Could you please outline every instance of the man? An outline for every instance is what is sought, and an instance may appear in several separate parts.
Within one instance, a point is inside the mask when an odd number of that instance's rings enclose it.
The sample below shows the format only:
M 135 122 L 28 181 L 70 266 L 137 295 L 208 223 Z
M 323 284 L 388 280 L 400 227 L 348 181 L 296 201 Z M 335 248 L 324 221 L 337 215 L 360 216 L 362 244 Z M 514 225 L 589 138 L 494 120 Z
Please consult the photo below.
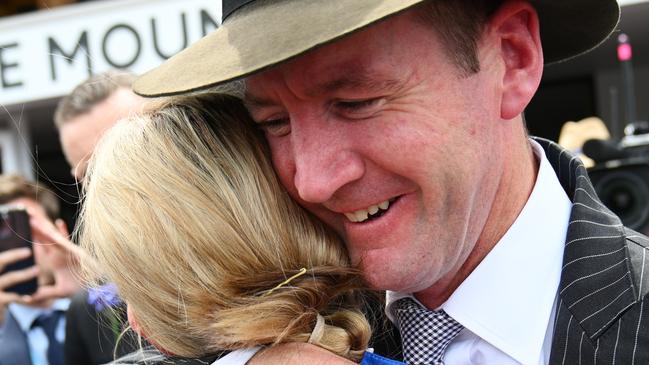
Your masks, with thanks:
M 55 124 L 58 128 L 63 152 L 71 168 L 71 173 L 78 181 L 82 180 L 94 148 L 103 134 L 121 119 L 141 111 L 146 100 L 131 92 L 131 86 L 134 76 L 126 71 L 109 71 L 94 76 L 78 85 L 71 93 L 62 98 L 57 107 L 54 117 Z M 68 312 L 65 349 L 66 361 L 70 364 L 103 364 L 113 360 L 115 356 L 129 353 L 138 347 L 132 332 L 128 331 L 121 341 L 117 341 L 121 334 L 124 314 L 104 304 L 112 304 L 115 308 L 119 305 L 110 299 L 115 297 L 103 295 L 106 291 L 94 289 L 89 292 L 83 291 L 74 296 Z M 52 242 L 60 242 L 68 246 L 74 245 L 66 239 L 50 229 Z
M 70 262 L 66 252 L 50 244 L 39 231 L 32 232 L 34 260 L 37 266 L 18 271 L 10 271 L 0 276 L 0 307 L 2 322 L 0 326 L 0 365 L 64 365 L 63 344 L 65 336 L 65 312 L 68 308 L 70 300 L 66 298 L 55 299 L 54 296 L 63 297 L 65 293 L 72 293 L 81 287 L 76 279 L 78 275 L 76 262 Z M 67 235 L 65 224 L 58 218 L 59 206 L 57 198 L 51 191 L 40 185 L 34 184 L 17 175 L 0 175 L 0 204 L 25 207 L 32 219 L 54 222 L 61 235 Z M 37 277 L 40 287 L 33 296 L 20 296 L 14 293 L 5 291 L 9 286 Z M 13 249 L 0 253 L 0 267 L 4 267 L 31 255 L 31 250 Z
M 360 266 L 371 287 L 389 290 L 387 312 L 401 329 L 405 361 L 411 364 L 636 364 L 649 362 L 646 294 L 649 280 L 644 271 L 648 239 L 626 228 L 598 199 L 579 160 L 549 141 L 528 139 L 522 113 L 539 86 L 544 64 L 569 58 L 593 48 L 606 38 L 616 25 L 620 10 L 615 0 L 564 1 L 486 0 L 336 0 L 324 2 L 302 0 L 250 1 L 223 0 L 223 26 L 134 83 L 135 91 L 146 96 L 167 95 L 206 88 L 245 77 L 246 101 L 254 118 L 266 133 L 276 171 L 290 195 L 333 228 L 345 239 L 352 261 Z M 300 362 L 292 348 L 280 347 L 260 353 L 250 363 Z M 297 346 L 303 351 L 314 351 L 307 346 Z
M 81 180 L 86 169 L 88 161 L 91 156 L 95 146 L 105 131 L 109 129 L 119 120 L 140 111 L 144 104 L 144 99 L 134 94 L 131 90 L 131 86 L 134 76 L 126 71 L 109 71 L 93 76 L 79 85 L 69 94 L 63 97 L 57 107 L 54 117 L 55 124 L 58 129 L 63 152 L 71 168 L 71 173 L 77 180 Z

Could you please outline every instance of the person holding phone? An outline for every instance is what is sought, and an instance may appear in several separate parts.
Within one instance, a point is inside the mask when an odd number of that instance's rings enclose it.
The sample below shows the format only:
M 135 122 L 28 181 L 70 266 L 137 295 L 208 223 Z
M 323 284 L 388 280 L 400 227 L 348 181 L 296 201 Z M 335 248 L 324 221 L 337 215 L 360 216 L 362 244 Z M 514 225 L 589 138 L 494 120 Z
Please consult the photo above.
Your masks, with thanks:
M 26 247 L 6 250 L 0 253 L 0 271 L 4 272 L 0 277 L 0 307 L 2 323 L 0 327 L 0 365 L 64 365 L 63 346 L 65 334 L 65 313 L 71 301 L 66 297 L 79 290 L 81 286 L 78 280 L 78 260 L 69 254 L 67 250 L 51 242 L 39 231 L 34 230 L 25 233 L 32 236 Z M 0 175 L 0 203 L 8 209 L 25 209 L 31 220 L 47 220 L 63 236 L 69 235 L 65 224 L 59 217 L 59 203 L 55 194 L 40 184 L 32 183 L 17 175 Z M 9 290 L 16 285 L 36 279 L 39 287 L 34 293 L 16 293 Z M 15 271 L 5 271 L 11 264 L 33 257 L 35 266 Z
M 115 282 L 128 306 L 131 326 L 163 353 L 196 359 L 216 353 L 208 363 L 218 365 L 243 364 L 259 352 L 280 343 L 315 344 L 318 350 L 303 353 L 303 363 L 349 364 L 361 361 L 365 364 L 382 363 L 377 354 L 366 352 L 368 346 L 380 351 L 382 338 L 371 340 L 370 316 L 378 315 L 362 310 L 377 307 L 366 303 L 370 293 L 365 288 L 358 270 L 351 266 L 344 246 L 337 236 L 293 202 L 273 175 L 266 146 L 239 98 L 216 94 L 206 94 L 167 100 L 148 113 L 122 121 L 107 133 L 96 148 L 84 181 L 85 195 L 79 222 L 79 242 L 99 264 L 107 280 Z M 382 326 L 374 333 L 382 335 Z M 240 350 L 227 354 L 222 350 Z
M 92 76 L 79 84 L 68 94 L 59 101 L 54 116 L 54 123 L 57 128 L 63 153 L 70 166 L 70 173 L 78 182 L 83 179 L 88 161 L 92 154 L 95 146 L 105 131 L 109 129 L 119 120 L 141 111 L 146 101 L 131 91 L 131 85 L 136 76 L 125 70 L 110 70 Z M 125 315 L 125 311 L 118 302 L 117 296 L 107 307 L 97 300 L 102 300 L 98 293 L 106 293 L 106 290 L 83 290 L 73 296 L 67 315 L 65 354 L 66 361 L 72 364 L 97 365 L 104 364 L 136 349 L 131 334 L 120 338 L 121 328 L 117 320 Z M 78 247 L 65 236 L 58 234 L 57 230 L 46 221 L 35 222 L 35 228 L 48 234 L 50 240 L 57 242 L 62 246 L 78 251 Z M 83 251 L 76 254 L 83 255 Z

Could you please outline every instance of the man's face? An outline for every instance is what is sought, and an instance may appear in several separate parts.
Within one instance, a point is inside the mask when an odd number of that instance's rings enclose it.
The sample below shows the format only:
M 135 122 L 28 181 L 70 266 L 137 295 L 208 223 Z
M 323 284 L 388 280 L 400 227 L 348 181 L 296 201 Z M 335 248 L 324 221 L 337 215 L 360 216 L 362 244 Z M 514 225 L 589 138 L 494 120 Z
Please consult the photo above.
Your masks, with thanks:
M 71 167 L 71 174 L 79 181 L 83 178 L 87 165 L 95 146 L 105 131 L 112 127 L 117 121 L 139 111 L 143 104 L 143 99 L 126 88 L 116 90 L 109 98 L 97 105 L 87 113 L 73 118 L 62 125 L 59 131 L 62 148 L 67 160 Z
M 248 79 L 246 101 L 255 120 L 263 126 L 271 149 L 273 162 L 282 183 L 297 201 L 332 227 L 345 239 L 352 261 L 361 265 L 366 279 L 374 288 L 414 292 L 429 288 L 440 279 L 454 275 L 473 249 L 483 228 L 496 193 L 502 162 L 497 150 L 502 137 L 497 126 L 500 121 L 500 90 L 503 68 L 488 50 L 478 52 L 482 63 L 482 72 L 466 77 L 450 62 L 433 29 L 415 21 L 412 14 L 403 14 Z

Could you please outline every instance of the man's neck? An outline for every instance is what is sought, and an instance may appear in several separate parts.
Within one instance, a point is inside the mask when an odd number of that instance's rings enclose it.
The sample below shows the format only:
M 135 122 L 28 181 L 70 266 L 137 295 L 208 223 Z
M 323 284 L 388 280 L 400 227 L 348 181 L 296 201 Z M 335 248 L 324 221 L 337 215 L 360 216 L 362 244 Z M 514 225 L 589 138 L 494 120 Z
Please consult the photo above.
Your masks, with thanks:
M 473 248 L 466 258 L 459 267 L 452 268 L 447 275 L 439 280 L 431 287 L 414 294 L 417 299 L 428 308 L 433 309 L 440 307 L 484 259 L 495 246 L 515 221 L 525 205 L 533 189 L 538 172 L 539 164 L 529 144 L 528 138 L 521 124 L 520 137 L 515 139 L 516 143 L 511 145 L 506 153 L 508 164 L 507 168 L 503 169 L 497 191 L 485 224 Z
M 45 309 L 50 308 L 54 303 L 54 299 L 48 299 L 38 302 L 36 302 L 32 303 L 28 306 L 36 308 Z

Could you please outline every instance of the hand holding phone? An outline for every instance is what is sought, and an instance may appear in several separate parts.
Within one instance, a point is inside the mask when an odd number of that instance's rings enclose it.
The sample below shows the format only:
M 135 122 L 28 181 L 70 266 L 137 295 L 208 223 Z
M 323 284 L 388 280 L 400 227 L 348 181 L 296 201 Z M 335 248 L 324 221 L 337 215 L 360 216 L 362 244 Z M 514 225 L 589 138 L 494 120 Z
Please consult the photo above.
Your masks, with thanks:
M 0 262 L 0 290 L 4 292 L 9 292 L 21 295 L 32 295 L 37 289 L 38 285 L 34 267 L 35 265 L 32 246 L 31 231 L 28 214 L 24 208 L 12 206 L 4 206 L 0 208 L 0 252 L 4 254 L 3 258 L 5 262 Z
M 14 271 L 10 271 L 0 275 L 0 318 L 2 318 L 4 308 L 10 303 L 14 303 L 29 304 L 31 301 L 31 297 L 22 295 L 10 291 L 6 291 L 6 288 L 37 278 L 39 271 L 37 267 L 34 266 L 26 269 Z M 0 252 L 0 272 L 7 266 L 31 256 L 32 254 L 29 249 L 22 248 L 18 249 L 13 249 L 2 252 Z

